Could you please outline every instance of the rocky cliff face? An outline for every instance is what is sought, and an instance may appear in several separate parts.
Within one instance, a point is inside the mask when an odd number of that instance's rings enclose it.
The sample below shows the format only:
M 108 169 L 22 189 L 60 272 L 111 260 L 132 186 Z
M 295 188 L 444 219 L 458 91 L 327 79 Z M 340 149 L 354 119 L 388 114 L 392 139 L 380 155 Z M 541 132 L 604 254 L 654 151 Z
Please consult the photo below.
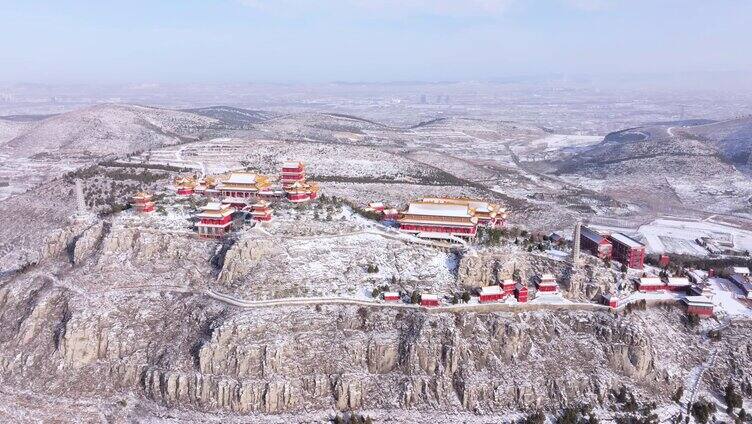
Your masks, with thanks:
M 446 313 L 413 309 L 336 305 L 285 306 L 243 310 L 212 300 L 203 294 L 209 280 L 221 284 L 256 272 L 259 258 L 293 250 L 268 238 L 243 238 L 226 249 L 220 264 L 211 265 L 221 250 L 216 243 L 201 241 L 181 233 L 167 234 L 119 220 L 62 232 L 52 240 L 46 261 L 6 280 L 0 290 L 0 385 L 23 393 L 116 399 L 130 392 L 146 405 L 196 412 L 220 412 L 261 419 L 284 414 L 324 414 L 330 411 L 400 411 L 410 414 L 466 412 L 482 419 L 538 409 L 555 411 L 583 402 L 608 408 L 613 404 L 611 392 L 625 385 L 640 399 L 671 403 L 669 398 L 714 347 L 697 331 L 688 329 L 676 307 L 656 307 L 630 314 L 566 309 L 487 313 Z M 611 272 L 590 265 L 569 276 L 566 263 L 533 253 L 490 251 L 460 259 L 457 283 L 472 286 L 497 281 L 512 265 L 527 278 L 545 270 L 563 274 L 561 285 L 570 297 L 589 297 L 589 289 L 607 289 Z M 710 387 L 723 387 L 729 374 L 745 382 L 751 381 L 745 365 L 752 351 L 743 341 L 744 328 L 731 326 L 729 339 L 719 346 L 717 367 L 706 374 Z M 396 254 L 388 263 L 412 263 Z
M 468 288 L 498 284 L 505 278 L 510 278 L 516 269 L 519 273 L 521 280 L 533 288 L 533 278 L 548 272 L 557 276 L 561 291 L 569 298 L 578 300 L 585 299 L 597 299 L 600 294 L 614 292 L 619 279 L 594 258 L 583 257 L 579 269 L 572 270 L 571 264 L 567 261 L 552 258 L 540 253 L 527 252 L 511 247 L 475 252 L 463 257 L 460 261 L 457 274 L 459 284 Z

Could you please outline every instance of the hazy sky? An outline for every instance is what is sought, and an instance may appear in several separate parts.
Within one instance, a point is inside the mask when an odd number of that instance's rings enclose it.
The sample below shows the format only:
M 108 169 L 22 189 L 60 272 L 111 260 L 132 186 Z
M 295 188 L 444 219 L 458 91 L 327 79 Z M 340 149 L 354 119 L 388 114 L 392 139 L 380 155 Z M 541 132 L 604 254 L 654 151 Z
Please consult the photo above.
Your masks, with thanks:
M 752 0 L 393 0 L 236 0 L 26 1 L 0 0 L 0 81 L 64 83 L 157 82 L 283 82 L 437 80 L 490 79 L 509 76 L 551 74 L 664 73 L 691 71 L 752 71 Z

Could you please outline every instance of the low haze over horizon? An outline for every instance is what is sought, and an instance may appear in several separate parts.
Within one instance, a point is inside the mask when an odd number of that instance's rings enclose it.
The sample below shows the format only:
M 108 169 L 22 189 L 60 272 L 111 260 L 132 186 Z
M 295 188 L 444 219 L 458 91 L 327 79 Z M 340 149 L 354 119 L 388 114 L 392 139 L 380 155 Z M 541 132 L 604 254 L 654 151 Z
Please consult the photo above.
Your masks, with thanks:
M 752 56 L 742 53 L 752 35 L 748 23 L 752 17 L 752 3 L 728 0 L 712 2 L 695 1 L 537 0 L 474 0 L 465 2 L 416 0 L 370 2 L 365 0 L 280 1 L 262 0 L 178 1 L 150 2 L 140 0 L 116 5 L 92 1 L 61 2 L 37 1 L 0 4 L 0 82 L 111 84 L 139 82 L 168 83 L 319 83 L 324 82 L 502 80 L 509 77 L 560 75 L 618 76 L 651 75 L 666 80 L 672 75 L 691 75 L 693 80 L 720 83 L 713 75 L 729 75 L 724 84 L 748 83 L 752 69 Z

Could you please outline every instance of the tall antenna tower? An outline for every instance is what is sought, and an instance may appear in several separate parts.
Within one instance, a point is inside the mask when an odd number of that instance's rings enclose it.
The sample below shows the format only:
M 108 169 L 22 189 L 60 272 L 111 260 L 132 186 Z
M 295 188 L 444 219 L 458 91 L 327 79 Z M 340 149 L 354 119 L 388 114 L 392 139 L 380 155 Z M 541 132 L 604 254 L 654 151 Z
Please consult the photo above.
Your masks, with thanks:
M 573 265 L 576 269 L 578 267 L 580 252 L 580 245 L 581 225 L 583 224 L 579 220 L 575 225 L 573 237 L 573 248 L 572 257 Z
M 88 213 L 85 200 L 82 181 L 80 179 L 76 179 L 75 182 L 76 199 L 77 209 L 77 213 L 82 216 Z

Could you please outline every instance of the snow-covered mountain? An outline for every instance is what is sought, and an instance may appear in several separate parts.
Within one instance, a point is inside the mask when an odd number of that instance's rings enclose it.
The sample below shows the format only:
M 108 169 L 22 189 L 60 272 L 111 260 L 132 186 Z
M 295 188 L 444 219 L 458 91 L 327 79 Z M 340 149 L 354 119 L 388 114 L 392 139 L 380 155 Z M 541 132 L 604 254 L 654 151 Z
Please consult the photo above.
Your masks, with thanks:
M 737 211 L 752 195 L 752 182 L 738 165 L 745 162 L 749 155 L 749 139 L 744 137 L 744 120 L 687 127 L 659 124 L 631 129 L 609 134 L 601 143 L 582 149 L 575 155 L 563 159 L 548 162 L 545 170 L 576 184 L 597 190 L 620 200 L 640 204 L 660 212 L 676 212 L 676 208 L 721 213 Z
M 186 112 L 130 105 L 102 104 L 54 116 L 29 125 L 28 129 L 7 142 L 6 147 L 12 149 L 15 156 L 30 156 L 44 152 L 78 153 L 87 152 L 92 155 L 123 154 L 194 140 L 196 133 L 220 125 L 217 119 Z
M 752 157 L 752 116 L 747 116 L 741 118 L 678 129 L 676 130 L 678 134 L 684 134 L 690 137 L 696 138 L 715 148 L 728 160 L 736 164 L 749 164 Z
M 235 107 L 225 106 L 212 106 L 203 108 L 189 109 L 182 110 L 184 111 L 219 120 L 230 127 L 235 127 L 242 128 L 249 125 L 260 123 L 278 116 L 270 112 L 244 109 Z

